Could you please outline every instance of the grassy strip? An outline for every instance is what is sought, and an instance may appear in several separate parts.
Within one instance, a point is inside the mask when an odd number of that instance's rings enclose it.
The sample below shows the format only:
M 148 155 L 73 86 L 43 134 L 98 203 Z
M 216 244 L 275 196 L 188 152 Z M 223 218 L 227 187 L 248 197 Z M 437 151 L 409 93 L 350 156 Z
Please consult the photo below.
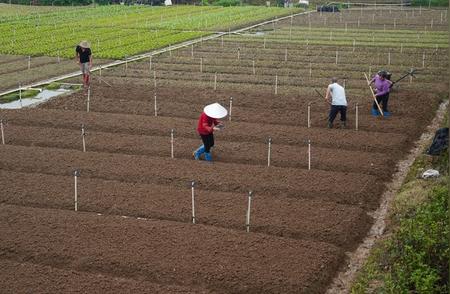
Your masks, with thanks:
M 14 101 L 19 100 L 19 92 L 14 92 L 0 97 L 0 104 L 8 103 Z M 36 96 L 40 91 L 38 90 L 23 90 L 21 94 L 22 99 Z
M 442 6 L 447 7 L 449 6 L 449 2 L 446 0 L 413 0 L 411 4 L 414 6 Z
M 411 168 L 400 191 L 396 196 L 391 207 L 390 216 L 391 225 L 390 232 L 385 238 L 377 243 L 352 288 L 352 293 L 448 293 L 449 265 L 448 261 L 449 249 L 448 196 L 448 152 L 444 152 L 441 156 L 434 158 L 424 155 L 418 157 Z M 439 179 L 425 180 L 417 178 L 424 169 L 434 168 L 439 170 L 442 175 Z

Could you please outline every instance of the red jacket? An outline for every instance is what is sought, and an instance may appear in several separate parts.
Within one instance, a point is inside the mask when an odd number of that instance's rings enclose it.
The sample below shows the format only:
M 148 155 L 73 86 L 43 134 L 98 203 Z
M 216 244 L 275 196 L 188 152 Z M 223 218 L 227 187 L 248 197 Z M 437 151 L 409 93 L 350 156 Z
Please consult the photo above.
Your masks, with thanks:
M 207 116 L 203 111 L 198 121 L 198 125 L 197 130 L 200 135 L 205 135 L 212 134 L 213 132 L 213 127 L 218 124 L 218 120 Z

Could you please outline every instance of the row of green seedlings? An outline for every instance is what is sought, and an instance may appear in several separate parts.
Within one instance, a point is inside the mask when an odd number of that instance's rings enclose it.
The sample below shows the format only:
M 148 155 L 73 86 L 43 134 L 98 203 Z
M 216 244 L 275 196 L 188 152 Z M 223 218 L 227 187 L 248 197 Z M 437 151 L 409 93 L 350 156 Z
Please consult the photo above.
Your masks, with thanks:
M 245 219 L 245 227 L 247 232 L 250 232 L 250 222 L 251 208 L 251 204 L 253 196 L 253 192 L 249 190 L 248 195 L 247 209 Z M 78 211 L 78 177 L 80 177 L 80 172 L 79 170 L 75 170 L 73 174 L 74 174 L 74 211 Z M 191 181 L 191 203 L 192 211 L 191 220 L 193 224 L 196 224 L 196 220 L 195 199 L 195 181 Z M 137 218 L 140 219 L 146 219 L 144 218 Z M 124 216 L 122 217 L 126 217 L 128 216 Z
M 440 12 L 440 19 L 439 23 L 442 24 L 445 22 L 443 21 L 447 19 L 447 10 L 444 10 Z M 378 16 L 378 14 L 373 13 L 372 16 L 372 24 L 376 24 L 374 19 L 378 18 L 384 14 L 380 13 Z M 435 24 L 434 17 L 432 15 L 429 24 L 430 29 L 432 29 L 434 24 Z M 342 12 L 339 16 L 339 21 L 340 23 L 344 22 L 342 16 L 346 14 Z M 328 17 L 324 17 L 323 20 L 325 27 L 327 24 Z M 308 22 L 310 28 L 311 26 L 311 21 L 310 14 L 308 14 Z M 396 24 L 397 18 L 393 17 L 393 21 L 394 28 L 396 28 Z M 411 15 L 410 17 L 414 18 L 415 16 L 415 10 L 412 10 Z M 364 20 L 368 18 L 363 16 L 363 10 L 361 9 L 360 17 L 364 17 Z M 359 28 L 361 23 L 360 22 L 360 18 L 358 18 L 357 27 Z M 407 19 L 409 18 L 408 12 L 407 11 L 404 18 Z M 427 23 L 424 28 L 426 32 L 427 31 L 428 25 Z M 422 11 L 421 8 L 419 11 L 419 15 L 422 15 Z M 346 30 L 347 30 L 347 22 L 345 22 L 344 21 Z M 391 15 L 393 10 L 389 10 L 389 14 Z M 328 22 L 331 26 L 334 22 Z M 392 16 L 385 20 L 392 19 Z M 386 29 L 386 24 L 384 24 L 384 29 Z M 322 16 L 322 13 L 320 13 L 320 16 Z M 409 22 L 407 25 L 411 25 Z M 291 22 L 291 27 L 292 25 L 292 20 Z
M 274 94 L 277 95 L 278 93 L 279 81 L 278 74 L 275 75 L 274 90 Z M 199 57 L 199 72 L 202 73 L 204 72 L 204 66 L 203 57 Z M 218 75 L 215 71 L 213 81 L 213 89 L 217 91 Z M 254 58 L 252 61 L 252 74 L 256 76 L 256 63 Z M 426 55 L 427 54 L 423 53 L 422 58 L 422 68 L 427 68 L 425 63 L 426 59 Z M 102 68 L 100 65 L 99 76 L 100 80 L 111 86 L 110 84 L 105 81 L 102 77 Z M 390 50 L 387 54 L 387 65 L 391 65 L 391 53 Z M 335 64 L 338 65 L 339 63 L 339 52 L 340 51 L 336 50 L 335 60 Z M 153 74 L 154 86 L 156 90 L 156 70 L 153 70 Z M 309 66 L 309 77 L 312 77 L 312 64 L 310 61 Z M 150 55 L 149 60 L 149 70 L 152 71 L 152 58 Z M 124 66 L 125 76 L 128 72 L 128 62 L 125 62 L 125 68 Z M 237 53 L 237 59 L 240 60 L 240 48 L 238 48 Z M 288 51 L 286 48 L 285 53 L 285 61 L 287 61 Z M 372 66 L 369 66 L 369 77 L 372 73 Z M 346 88 L 346 78 L 343 81 L 343 87 Z M 410 83 L 412 83 L 412 75 L 410 78 Z M 192 48 L 192 56 L 194 55 Z M 155 100 L 156 102 L 156 95 Z

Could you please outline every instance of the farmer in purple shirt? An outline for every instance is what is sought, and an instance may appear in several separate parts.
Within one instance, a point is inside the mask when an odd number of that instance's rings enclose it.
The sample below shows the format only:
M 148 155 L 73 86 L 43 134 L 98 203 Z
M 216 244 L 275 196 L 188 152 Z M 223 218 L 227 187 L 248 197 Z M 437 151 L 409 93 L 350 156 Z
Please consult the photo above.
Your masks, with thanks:
M 388 102 L 390 89 L 392 82 L 387 79 L 387 71 L 381 71 L 369 82 L 369 86 L 370 84 L 375 83 L 375 94 L 378 104 L 381 104 L 384 116 L 390 116 L 390 112 L 388 110 Z M 375 102 L 374 101 L 371 111 L 372 115 L 376 116 L 380 115 L 379 111 Z

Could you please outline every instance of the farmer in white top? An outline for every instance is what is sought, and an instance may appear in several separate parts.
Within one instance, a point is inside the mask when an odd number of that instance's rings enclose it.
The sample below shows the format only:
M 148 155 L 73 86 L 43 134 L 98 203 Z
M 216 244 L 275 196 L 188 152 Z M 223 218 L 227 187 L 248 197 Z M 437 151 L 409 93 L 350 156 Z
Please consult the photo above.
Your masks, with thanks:
M 331 107 L 328 120 L 328 128 L 333 128 L 333 122 L 336 117 L 338 112 L 340 112 L 340 119 L 342 123 L 342 127 L 345 128 L 346 126 L 346 118 L 347 102 L 345 93 L 345 89 L 337 83 L 337 78 L 333 77 L 331 81 L 333 82 L 328 86 L 325 98 L 326 101 L 331 104 Z

